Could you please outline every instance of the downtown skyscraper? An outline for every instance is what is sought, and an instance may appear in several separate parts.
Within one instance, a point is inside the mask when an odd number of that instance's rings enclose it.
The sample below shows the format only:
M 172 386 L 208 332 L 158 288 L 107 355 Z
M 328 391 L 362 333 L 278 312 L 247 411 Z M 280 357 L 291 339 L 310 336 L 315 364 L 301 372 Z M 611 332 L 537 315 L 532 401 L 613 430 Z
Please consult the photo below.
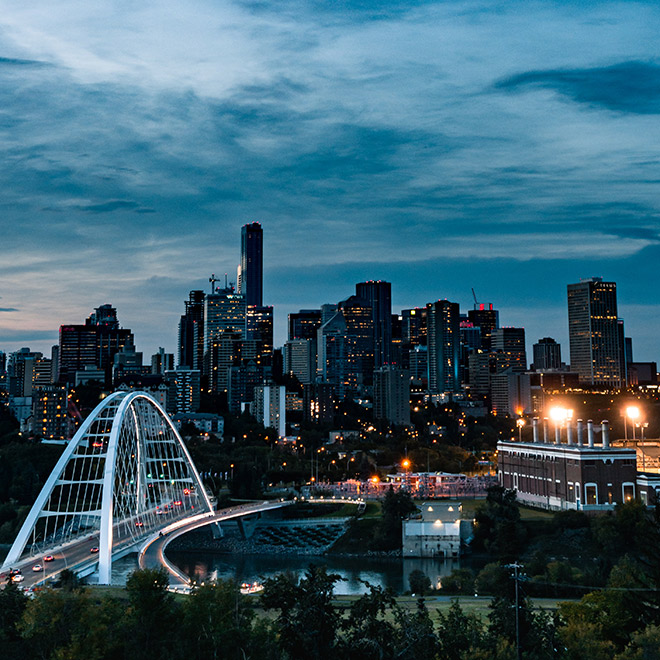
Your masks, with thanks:
M 256 222 L 242 226 L 241 232 L 241 255 L 238 273 L 237 292 L 244 296 L 246 305 L 259 307 L 263 306 L 263 231 L 260 224 Z
M 618 318 L 616 286 L 615 282 L 605 282 L 598 276 L 567 285 L 570 353 L 571 369 L 578 373 L 580 382 L 585 385 L 618 388 L 625 386 L 625 371 L 623 325 Z

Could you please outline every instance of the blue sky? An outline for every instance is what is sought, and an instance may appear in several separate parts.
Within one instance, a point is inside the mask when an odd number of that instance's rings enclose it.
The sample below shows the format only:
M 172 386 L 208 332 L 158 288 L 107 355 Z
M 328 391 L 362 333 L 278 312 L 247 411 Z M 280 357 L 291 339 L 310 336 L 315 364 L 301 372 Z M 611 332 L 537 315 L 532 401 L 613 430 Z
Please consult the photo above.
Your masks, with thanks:
M 276 344 L 285 341 L 287 312 L 345 299 L 363 279 L 390 279 L 396 310 L 446 297 L 469 309 L 473 286 L 480 300 L 495 303 L 504 325 L 524 325 L 529 344 L 546 335 L 559 339 L 567 360 L 566 284 L 595 274 L 618 283 L 620 310 L 638 360 L 657 360 L 659 220 L 660 7 L 650 2 L 442 2 L 186 1 L 107 2 L 101 7 L 78 0 L 18 2 L 0 2 L 0 216 L 2 224 L 0 271 L 0 350 L 49 349 L 61 323 L 81 322 L 96 305 L 116 305 L 122 324 L 135 330 L 138 349 L 150 355 L 159 345 L 174 353 L 178 318 L 189 289 L 207 287 L 210 273 L 235 275 L 242 223 L 261 221 L 265 235 L 265 301 L 276 308 Z

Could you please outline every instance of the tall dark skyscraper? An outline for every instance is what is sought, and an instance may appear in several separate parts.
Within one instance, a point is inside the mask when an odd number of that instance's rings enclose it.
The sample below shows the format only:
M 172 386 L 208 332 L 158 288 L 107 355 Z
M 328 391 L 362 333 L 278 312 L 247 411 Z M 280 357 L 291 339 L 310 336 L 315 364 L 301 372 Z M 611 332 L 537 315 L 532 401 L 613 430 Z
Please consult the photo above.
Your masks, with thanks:
M 263 307 L 263 231 L 260 224 L 255 222 L 243 226 L 241 232 L 241 258 L 238 273 L 238 293 L 243 294 L 247 306 Z
M 581 383 L 590 386 L 599 386 L 621 388 L 625 383 L 624 364 L 623 330 L 618 318 L 616 287 L 615 282 L 604 282 L 599 276 L 567 285 L 570 352 L 571 370 L 577 372 Z
M 369 281 L 356 284 L 356 295 L 368 302 L 372 309 L 374 340 L 374 367 L 378 368 L 391 363 L 392 337 L 391 283 L 382 281 Z
M 432 393 L 455 392 L 459 391 L 461 385 L 459 374 L 460 342 L 460 313 L 459 304 L 443 300 L 427 304 L 427 332 L 429 389 Z

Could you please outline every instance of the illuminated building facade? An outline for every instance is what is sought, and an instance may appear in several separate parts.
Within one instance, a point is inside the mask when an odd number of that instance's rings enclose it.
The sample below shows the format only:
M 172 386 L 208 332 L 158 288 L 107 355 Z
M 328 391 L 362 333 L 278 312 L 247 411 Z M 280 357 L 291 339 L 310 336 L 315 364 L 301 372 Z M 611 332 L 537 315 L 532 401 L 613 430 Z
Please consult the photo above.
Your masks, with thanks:
M 374 367 L 378 368 L 391 363 L 392 335 L 391 288 L 391 283 L 383 281 L 369 281 L 356 284 L 356 295 L 365 301 L 372 309 L 373 335 Z

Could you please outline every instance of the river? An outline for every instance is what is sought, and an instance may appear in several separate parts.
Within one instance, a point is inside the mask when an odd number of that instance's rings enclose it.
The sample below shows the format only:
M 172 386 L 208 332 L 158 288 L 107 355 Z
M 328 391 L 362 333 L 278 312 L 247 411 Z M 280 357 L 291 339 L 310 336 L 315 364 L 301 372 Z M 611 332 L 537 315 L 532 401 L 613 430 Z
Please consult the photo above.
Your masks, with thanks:
M 216 579 L 234 579 L 241 583 L 264 579 L 283 572 L 290 572 L 301 577 L 311 563 L 325 566 L 330 573 L 338 574 L 342 579 L 335 586 L 334 593 L 338 595 L 351 595 L 364 593 L 368 590 L 364 582 L 383 587 L 390 587 L 397 593 L 409 590 L 408 577 L 413 570 L 418 569 L 424 572 L 429 578 L 433 587 L 437 587 L 441 578 L 460 566 L 458 559 L 445 560 L 410 558 L 349 557 L 322 556 L 318 557 L 285 555 L 238 555 L 191 551 L 181 551 L 167 550 L 167 556 L 171 561 L 193 579 L 199 582 Z

